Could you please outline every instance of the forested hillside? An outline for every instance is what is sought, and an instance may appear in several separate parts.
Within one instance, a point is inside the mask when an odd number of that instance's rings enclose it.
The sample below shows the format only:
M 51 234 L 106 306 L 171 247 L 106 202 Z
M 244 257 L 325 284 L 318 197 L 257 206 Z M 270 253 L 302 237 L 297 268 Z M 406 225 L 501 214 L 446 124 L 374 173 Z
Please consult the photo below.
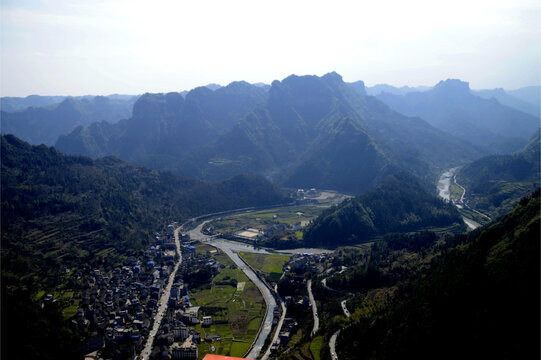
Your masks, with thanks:
M 524 198 L 514 210 L 497 222 L 466 235 L 459 235 L 447 244 L 440 257 L 436 257 L 428 270 L 411 276 L 388 300 L 366 298 L 351 317 L 339 338 L 338 355 L 340 359 L 370 358 L 375 359 L 400 359 L 405 358 L 428 359 L 484 358 L 497 359 L 539 358 L 539 323 L 540 315 L 539 302 L 540 200 L 539 190 L 532 197 Z M 366 276 L 359 281 L 370 279 Z
M 518 153 L 511 155 L 496 155 L 482 158 L 471 163 L 460 169 L 456 177 L 458 183 L 466 188 L 466 198 L 470 206 L 488 213 L 493 217 L 498 217 L 507 213 L 524 197 L 536 190 L 541 184 L 541 175 L 540 168 L 541 158 L 540 151 L 541 147 L 539 130 L 532 137 L 526 146 Z
M 106 123 L 94 123 L 89 126 L 77 128 L 71 133 L 58 139 L 55 146 L 61 151 L 70 154 L 83 155 L 95 158 L 109 155 L 113 155 L 132 163 L 156 169 L 165 169 L 188 175 L 192 175 L 179 170 L 176 165 L 183 156 L 191 150 L 215 139 L 221 134 L 227 131 L 255 105 L 265 101 L 268 93 L 264 89 L 241 81 L 232 83 L 227 86 L 212 90 L 207 87 L 198 87 L 188 92 L 184 97 L 179 93 L 174 92 L 165 94 L 143 94 L 134 105 L 132 117 L 113 126 Z
M 463 230 L 464 226 L 461 217 L 454 206 L 439 199 L 423 188 L 418 179 L 408 173 L 402 172 L 390 176 L 383 180 L 378 187 L 360 196 L 345 201 L 339 205 L 326 210 L 308 226 L 304 233 L 303 242 L 308 247 L 315 247 L 322 246 L 334 248 L 338 246 L 356 244 L 369 241 L 376 235 L 383 235 L 390 232 L 409 232 L 431 227 L 455 227 L 455 231 Z
M 1 141 L 1 186 L 2 210 L 1 215 L 2 333 L 17 335 L 24 333 L 30 344 L 22 354 L 39 356 L 48 359 L 70 358 L 73 333 L 65 327 L 58 307 L 53 306 L 39 312 L 32 300 L 38 291 L 52 291 L 66 282 L 61 269 L 71 268 L 69 281 L 77 281 L 90 267 L 120 264 L 129 255 L 141 254 L 155 232 L 161 230 L 172 221 L 181 221 L 193 216 L 235 208 L 282 203 L 290 200 L 263 178 L 255 176 L 240 176 L 214 184 L 137 167 L 111 157 L 95 160 L 82 157 L 67 156 L 45 146 L 32 146 L 13 136 L 2 136 Z
M 2 137 L 2 254 L 17 253 L 20 258 L 35 258 L 30 267 L 37 271 L 42 258 L 47 270 L 54 272 L 58 264 L 68 262 L 81 263 L 102 261 L 105 249 L 109 255 L 124 254 L 127 249 L 137 250 L 147 243 L 153 231 L 158 230 L 170 221 L 183 219 L 200 214 L 235 208 L 282 203 L 288 200 L 275 187 L 262 178 L 242 176 L 214 184 L 133 166 L 114 158 L 104 158 L 95 161 L 84 157 L 65 156 L 54 149 L 43 146 L 31 146 L 12 136 Z M 8 267 L 11 260 L 5 260 L 2 265 Z

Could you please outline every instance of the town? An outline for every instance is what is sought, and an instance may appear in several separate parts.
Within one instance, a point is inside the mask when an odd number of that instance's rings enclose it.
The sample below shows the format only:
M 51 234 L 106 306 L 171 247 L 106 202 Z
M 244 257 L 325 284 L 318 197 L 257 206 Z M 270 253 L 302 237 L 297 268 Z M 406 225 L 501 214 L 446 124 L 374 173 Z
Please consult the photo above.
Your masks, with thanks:
M 207 283 L 226 266 L 215 258 L 222 253 L 219 249 L 197 253 L 196 249 L 202 245 L 199 240 L 191 240 L 188 233 L 178 233 L 180 243 L 181 259 L 176 251 L 175 232 L 179 225 L 172 222 L 165 231 L 154 234 L 153 243 L 139 256 L 128 256 L 121 266 L 105 266 L 91 270 L 79 294 L 74 295 L 80 299 L 78 310 L 70 321 L 70 325 L 85 335 L 85 339 L 78 347 L 78 352 L 86 354 L 86 359 L 201 359 L 200 346 L 202 342 L 209 343 L 210 354 L 219 346 L 213 346 L 223 340 L 220 334 L 211 334 L 208 329 L 215 321 L 208 309 L 202 313 L 199 306 L 190 303 L 190 287 L 196 288 Z M 308 311 L 311 306 L 306 289 L 306 272 L 319 273 L 329 254 L 303 253 L 292 255 L 282 269 L 280 288 L 276 278 L 267 278 L 257 269 L 252 269 L 271 291 L 274 299 L 283 306 L 275 308 L 272 314 L 273 338 L 266 341 L 266 358 L 277 356 L 286 346 L 299 327 L 299 322 L 295 317 L 296 311 L 284 312 L 290 306 Z M 172 281 L 169 296 L 165 305 L 161 302 L 176 263 L 181 260 L 178 270 Z M 156 333 L 152 334 L 160 307 L 167 308 Z M 43 297 L 43 304 L 56 300 L 51 294 Z M 150 351 L 144 346 L 151 338 Z M 201 333 L 202 328 L 206 328 L 205 333 Z

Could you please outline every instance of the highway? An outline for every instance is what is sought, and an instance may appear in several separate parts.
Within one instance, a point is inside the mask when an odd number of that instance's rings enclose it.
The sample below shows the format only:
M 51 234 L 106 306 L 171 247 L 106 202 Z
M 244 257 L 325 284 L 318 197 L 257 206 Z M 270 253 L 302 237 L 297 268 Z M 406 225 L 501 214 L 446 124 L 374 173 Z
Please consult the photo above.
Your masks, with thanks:
M 145 360 L 149 358 L 151 352 L 154 339 L 161 324 L 162 319 L 166 312 L 171 291 L 172 286 L 174 282 L 175 276 L 182 261 L 182 257 L 180 249 L 180 243 L 178 235 L 181 227 L 175 228 L 174 234 L 176 249 L 179 259 L 175 265 L 174 269 L 170 275 L 165 290 L 162 295 L 160 299 L 160 303 L 154 322 L 153 326 L 149 334 L 146 344 L 141 353 L 139 358 Z
M 313 315 L 314 323 L 313 328 L 311 333 L 311 337 L 315 335 L 319 329 L 319 318 L 317 310 L 317 306 L 314 298 L 312 292 L 311 284 L 311 280 L 310 278 L 307 282 L 307 286 L 309 298 L 311 304 Z
M 332 360 L 338 360 L 338 357 L 336 353 L 336 344 L 337 338 L 341 330 L 342 329 L 339 329 L 332 335 L 329 342 L 329 346 Z
M 283 325 L 284 320 L 286 316 L 287 309 L 285 305 L 285 304 L 279 296 L 281 306 L 282 308 L 282 314 L 278 324 L 277 325 L 273 338 L 266 351 L 261 359 L 262 360 L 267 360 L 269 357 L 271 353 L 271 348 L 273 344 L 278 344 L 279 340 L 279 334 Z M 275 285 L 275 291 L 278 295 L 277 285 Z
M 269 335 L 272 329 L 273 313 L 277 305 L 275 300 L 269 289 L 233 250 L 238 248 L 238 244 L 232 243 L 222 239 L 216 239 L 206 236 L 201 232 L 202 228 L 207 221 L 205 221 L 189 232 L 189 235 L 191 239 L 197 240 L 208 243 L 218 248 L 228 255 L 231 259 L 247 276 L 257 287 L 260 291 L 263 297 L 267 307 L 265 317 L 260 328 L 260 330 L 257 337 L 252 345 L 250 352 L 246 356 L 247 358 L 256 359 L 260 354 L 264 345 L 265 341 Z M 248 251 L 252 251 L 248 248 L 243 250 Z

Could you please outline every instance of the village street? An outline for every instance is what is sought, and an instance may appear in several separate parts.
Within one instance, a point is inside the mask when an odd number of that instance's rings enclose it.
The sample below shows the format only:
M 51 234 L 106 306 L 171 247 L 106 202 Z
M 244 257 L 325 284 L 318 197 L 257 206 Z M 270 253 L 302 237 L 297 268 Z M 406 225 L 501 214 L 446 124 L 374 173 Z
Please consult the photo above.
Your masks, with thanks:
M 174 231 L 174 236 L 177 255 L 180 257 L 175 265 L 174 269 L 171 273 L 166 287 L 162 295 L 157 313 L 154 320 L 153 327 L 149 334 L 146 344 L 141 353 L 140 359 L 147 360 L 151 352 L 154 339 L 160 327 L 163 317 L 166 312 L 171 291 L 174 282 L 175 276 L 182 261 L 182 255 L 180 249 L 179 232 L 182 227 L 177 227 Z

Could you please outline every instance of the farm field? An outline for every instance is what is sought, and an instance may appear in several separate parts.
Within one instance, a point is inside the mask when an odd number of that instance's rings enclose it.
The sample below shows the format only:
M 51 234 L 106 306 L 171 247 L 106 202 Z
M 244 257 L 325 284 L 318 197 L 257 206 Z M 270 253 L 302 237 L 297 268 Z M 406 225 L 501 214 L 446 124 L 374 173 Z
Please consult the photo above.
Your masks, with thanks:
M 463 192 L 462 188 L 461 188 L 454 183 L 451 183 L 450 188 L 450 198 L 455 201 L 460 200 L 461 196 L 462 196 Z
M 214 227 L 216 233 L 224 234 L 227 233 L 234 233 L 244 228 L 262 229 L 267 225 L 280 223 L 292 225 L 300 222 L 303 226 L 309 223 L 309 221 L 317 217 L 323 211 L 324 207 L 320 206 L 295 206 L 247 213 L 236 215 L 227 216 L 212 222 L 210 225 Z
M 207 327 L 197 325 L 196 329 L 201 331 L 202 340 L 208 335 L 217 335 L 222 339 L 212 342 L 203 341 L 199 346 L 199 359 L 201 359 L 208 353 L 237 357 L 242 357 L 249 349 L 256 336 L 265 312 L 265 303 L 259 291 L 240 269 L 238 269 L 228 257 L 218 251 L 213 257 L 221 264 L 225 265 L 213 279 L 210 289 L 197 289 L 189 294 L 192 305 L 200 307 L 200 316 L 211 315 L 215 324 Z M 202 244 L 196 246 L 196 250 L 205 253 L 215 248 Z M 213 353 L 211 348 L 213 345 L 215 349 Z
M 253 253 L 246 253 L 242 252 L 238 254 L 251 266 L 255 269 L 261 271 L 266 280 L 270 282 L 277 282 L 282 274 L 284 264 L 288 262 L 290 257 L 289 255 L 273 255 Z

